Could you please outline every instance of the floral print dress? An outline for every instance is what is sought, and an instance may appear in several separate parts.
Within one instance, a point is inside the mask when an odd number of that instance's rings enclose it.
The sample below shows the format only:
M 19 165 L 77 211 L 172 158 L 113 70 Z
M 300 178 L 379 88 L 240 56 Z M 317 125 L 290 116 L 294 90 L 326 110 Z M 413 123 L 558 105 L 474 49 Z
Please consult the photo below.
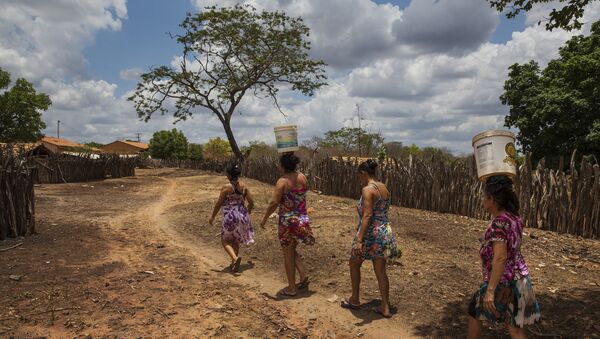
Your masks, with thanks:
M 238 243 L 248 245 L 254 243 L 254 231 L 252 227 L 248 211 L 244 204 L 245 195 L 234 187 L 234 193 L 229 194 L 225 199 L 222 206 L 224 215 L 223 220 L 221 234 L 221 239 L 226 242 L 231 243 Z
M 279 213 L 278 238 L 282 246 L 288 246 L 294 238 L 296 241 L 312 245 L 315 241 L 312 230 L 310 226 L 309 219 L 306 207 L 306 198 L 307 188 L 298 189 L 292 187 L 289 191 L 283 194 L 279 207 Z M 292 181 L 286 178 L 290 183 Z
M 387 215 L 390 205 L 390 199 L 382 199 L 379 189 L 375 184 L 369 185 L 379 192 L 379 199 L 373 205 L 372 215 L 369 226 L 363 238 L 363 243 L 364 249 L 362 257 L 357 257 L 351 254 L 352 259 L 372 260 L 376 258 L 395 259 L 401 257 L 401 252 L 398 247 Z M 363 202 L 362 197 L 358 200 L 357 209 L 359 218 L 358 231 L 361 227 L 363 212 Z M 355 236 L 352 245 L 357 241 L 357 236 Z
M 469 314 L 474 318 L 498 323 L 505 322 L 516 328 L 536 323 L 541 319 L 540 308 L 535 296 L 529 274 L 528 267 L 520 250 L 522 240 L 523 222 L 521 218 L 508 213 L 503 212 L 492 221 L 486 230 L 480 248 L 480 254 L 482 266 L 483 284 L 473 297 L 469 306 Z M 495 292 L 495 305 L 500 314 L 499 318 L 483 309 L 483 299 L 487 290 L 492 270 L 493 256 L 493 242 L 505 242 L 507 246 L 507 257 L 502 276 Z

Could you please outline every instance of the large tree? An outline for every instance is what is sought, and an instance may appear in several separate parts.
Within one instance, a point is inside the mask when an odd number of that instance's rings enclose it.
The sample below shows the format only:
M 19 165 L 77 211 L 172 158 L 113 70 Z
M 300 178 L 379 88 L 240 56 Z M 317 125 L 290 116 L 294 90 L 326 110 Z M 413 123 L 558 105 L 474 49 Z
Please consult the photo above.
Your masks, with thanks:
M 560 58 L 550 61 L 543 71 L 535 60 L 525 64 L 515 64 L 509 67 L 509 77 L 504 86 L 504 92 L 500 98 L 503 104 L 508 105 L 510 109 L 505 121 L 507 127 L 515 127 L 519 129 L 518 139 L 524 150 L 533 152 L 535 158 L 539 158 L 547 156 L 568 155 L 576 148 L 583 153 L 600 155 L 600 21 L 593 24 L 590 36 L 575 36 L 559 49 Z
M 30 82 L 21 78 L 17 79 L 13 87 L 9 88 L 10 82 L 10 74 L 0 68 L 0 142 L 34 142 L 43 137 L 42 130 L 47 127 L 41 118 L 41 112 L 47 110 L 51 104 L 49 96 L 43 93 L 38 93 Z
M 488 0 L 492 7 L 496 8 L 498 12 L 503 12 L 508 9 L 505 14 L 507 18 L 513 18 L 519 15 L 523 11 L 528 12 L 535 6 L 539 6 L 548 3 L 554 3 L 557 8 L 553 8 L 551 12 L 542 20 L 538 22 L 538 25 L 546 21 L 546 29 L 550 31 L 556 28 L 561 28 L 568 31 L 581 28 L 583 24 L 580 20 L 584 13 L 585 8 L 588 4 L 598 0 Z
M 128 99 L 134 102 L 139 117 L 148 121 L 155 112 L 167 113 L 169 102 L 174 102 L 173 114 L 177 121 L 186 119 L 199 111 L 208 111 L 215 115 L 222 124 L 234 154 L 239 158 L 243 158 L 231 127 L 231 120 L 242 99 L 249 92 L 258 97 L 272 99 L 275 106 L 281 112 L 277 101 L 279 90 L 282 86 L 309 96 L 325 84 L 324 62 L 312 60 L 308 54 L 310 48 L 309 29 L 300 18 L 289 17 L 282 12 L 258 11 L 252 7 L 238 5 L 234 7 L 208 7 L 200 13 L 188 15 L 181 25 L 185 33 L 173 37 L 183 46 L 183 55 L 177 67 L 161 66 L 144 73 L 135 93 Z
M 163 130 L 155 132 L 149 143 L 149 153 L 153 158 L 164 159 L 176 159 L 183 160 L 188 158 L 189 154 L 187 139 L 183 133 L 175 128 L 171 130 Z

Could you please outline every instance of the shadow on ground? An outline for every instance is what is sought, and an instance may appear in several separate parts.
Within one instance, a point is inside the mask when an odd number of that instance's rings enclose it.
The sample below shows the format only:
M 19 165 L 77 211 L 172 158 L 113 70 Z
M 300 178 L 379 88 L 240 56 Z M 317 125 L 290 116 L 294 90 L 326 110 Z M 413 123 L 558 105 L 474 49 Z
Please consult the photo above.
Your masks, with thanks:
M 600 338 L 600 291 L 594 288 L 589 290 L 585 289 L 579 289 L 571 291 L 572 296 L 568 297 L 561 296 L 560 292 L 553 294 L 546 292 L 536 294 L 542 310 L 542 323 L 527 327 L 527 333 L 530 338 Z M 415 327 L 415 335 L 438 338 L 445 337 L 464 337 L 466 333 L 466 325 L 468 321 L 467 308 L 469 299 L 468 297 L 461 301 L 447 304 L 443 312 L 444 316 L 440 320 Z M 503 326 L 495 326 L 485 323 L 483 338 L 510 338 Z

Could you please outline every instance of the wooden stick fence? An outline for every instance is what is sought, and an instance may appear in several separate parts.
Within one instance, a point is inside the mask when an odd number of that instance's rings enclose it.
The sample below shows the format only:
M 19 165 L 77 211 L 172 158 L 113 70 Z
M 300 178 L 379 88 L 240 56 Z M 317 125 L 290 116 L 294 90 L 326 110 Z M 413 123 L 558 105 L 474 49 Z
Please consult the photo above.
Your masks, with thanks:
M 598 164 L 594 164 L 586 157 L 577 165 L 574 152 L 569 170 L 565 172 L 546 169 L 543 161 L 533 170 L 530 155 L 526 156 L 525 164 L 520 168 L 515 185 L 520 197 L 522 215 L 528 227 L 537 228 L 592 238 L 600 238 L 600 168 Z M 473 159 L 455 161 L 450 163 L 441 160 L 431 159 L 427 161 L 416 159 L 401 161 L 392 159 L 383 164 L 380 169 L 381 178 L 390 188 L 392 204 L 398 206 L 466 216 L 481 219 L 489 218 L 481 203 L 483 184 L 477 179 L 475 165 Z M 309 178 L 313 189 L 325 194 L 358 199 L 361 188 L 356 177 L 359 163 L 357 159 L 328 158 L 322 161 L 307 160 L 301 164 L 301 169 Z M 244 176 L 270 184 L 274 184 L 279 176 L 277 158 L 268 158 L 247 159 L 244 164 Z M 225 168 L 226 162 L 206 161 L 154 161 L 156 166 L 189 168 L 220 172 Z
M 8 237 L 13 237 L 29 235 L 35 233 L 35 209 L 34 186 L 32 172 L 34 170 L 27 166 L 22 157 L 14 152 L 12 148 L 0 148 L 0 241 Z

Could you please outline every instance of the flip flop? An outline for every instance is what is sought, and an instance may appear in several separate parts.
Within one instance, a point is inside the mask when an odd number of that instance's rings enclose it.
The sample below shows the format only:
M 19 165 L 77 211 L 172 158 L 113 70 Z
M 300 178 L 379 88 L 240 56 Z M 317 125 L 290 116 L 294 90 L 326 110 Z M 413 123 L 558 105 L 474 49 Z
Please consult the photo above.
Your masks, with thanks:
M 384 318 L 388 318 L 388 319 L 392 317 L 392 315 L 391 314 L 386 316 L 387 315 L 384 315 L 383 311 L 381 306 L 377 306 L 379 307 L 375 307 L 372 309 L 373 311 L 374 312 L 384 317 Z
M 353 310 L 359 310 L 361 307 L 361 305 L 357 305 L 353 304 L 350 302 L 350 298 L 349 298 L 342 300 L 341 305 L 342 308 Z
M 287 291 L 286 288 L 283 288 L 277 292 L 277 296 L 283 298 L 293 298 L 297 296 L 297 294 L 293 294 Z
M 297 284 L 297 288 L 300 290 L 308 289 L 309 287 L 310 282 L 309 278 L 305 278 L 304 280 Z
M 232 272 L 236 273 L 238 272 L 240 268 L 241 260 L 242 260 L 241 257 L 238 257 L 233 265 L 232 270 Z

